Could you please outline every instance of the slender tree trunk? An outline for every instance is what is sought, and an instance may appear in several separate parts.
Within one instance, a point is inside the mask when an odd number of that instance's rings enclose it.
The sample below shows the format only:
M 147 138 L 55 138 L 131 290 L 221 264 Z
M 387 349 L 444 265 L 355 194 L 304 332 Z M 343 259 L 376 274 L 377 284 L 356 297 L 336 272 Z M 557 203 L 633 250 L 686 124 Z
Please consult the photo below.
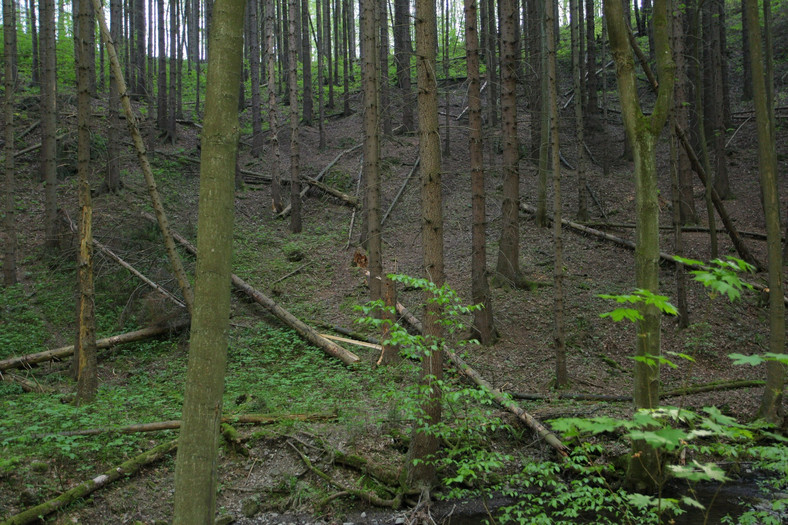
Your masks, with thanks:
M 350 16 L 348 12 L 350 0 L 341 0 L 342 4 L 343 24 L 342 32 L 343 36 L 343 116 L 350 116 L 350 95 L 349 84 L 351 72 L 350 69 L 350 51 L 349 53 L 350 39 L 349 20 Z
M 498 40 L 497 34 L 495 10 L 495 0 L 481 0 L 487 2 L 488 8 L 488 13 L 487 22 L 488 22 L 486 47 L 487 47 L 487 60 L 488 96 L 488 124 L 492 127 L 497 126 L 498 122 L 497 112 L 498 98 L 499 94 L 498 89 L 500 78 L 498 74 L 497 44 Z
M 651 115 L 647 117 L 641 111 L 635 76 L 634 62 L 621 3 L 615 0 L 605 0 L 604 5 L 605 18 L 608 25 L 611 49 L 615 62 L 624 123 L 633 148 L 635 164 L 636 232 L 635 273 L 637 287 L 658 294 L 659 256 L 659 211 L 655 146 L 670 111 L 675 72 L 668 35 L 667 0 L 655 0 L 653 15 L 655 51 L 660 82 L 656 101 Z M 627 483 L 637 490 L 653 490 L 661 481 L 660 457 L 655 449 L 643 441 L 633 441 L 633 454 L 627 474 Z M 636 408 L 653 408 L 659 403 L 659 362 L 638 360 L 635 364 L 634 397 Z M 658 357 L 660 353 L 660 311 L 652 305 L 640 305 L 640 312 L 643 318 L 637 325 L 636 356 Z
M 121 126 L 119 115 L 120 97 L 118 86 L 118 81 L 114 73 L 114 69 L 110 66 L 110 83 L 108 108 L 109 118 L 109 123 L 107 147 L 107 171 L 104 184 L 107 191 L 114 193 L 121 189 L 120 168 L 120 150 L 119 146 L 120 142 Z M 111 38 L 114 44 L 120 39 L 121 11 L 120 0 L 111 0 L 110 7 Z
M 325 81 L 321 79 L 321 82 L 328 84 L 328 108 L 333 109 L 335 106 L 334 84 L 335 86 L 334 73 L 334 62 L 332 53 L 331 24 L 331 10 L 330 8 L 331 0 L 319 0 L 323 2 L 323 30 L 324 52 L 326 63 L 326 76 Z M 338 31 L 338 27 L 334 27 L 334 31 Z
M 176 141 L 176 123 L 177 103 L 176 98 L 177 96 L 176 73 L 179 66 L 177 56 L 178 12 L 177 8 L 178 4 L 178 0 L 169 0 L 170 12 L 170 21 L 169 30 L 170 34 L 169 57 L 169 76 L 168 101 L 167 105 L 168 109 L 167 120 L 167 139 L 174 145 Z
M 389 40 L 388 17 L 388 0 L 377 0 L 378 8 L 379 32 L 380 36 L 378 40 L 379 45 L 377 50 L 372 50 L 379 53 L 378 64 L 379 62 L 379 96 L 380 100 L 379 109 L 382 131 L 384 135 L 391 135 L 392 131 L 390 104 L 389 68 L 388 61 L 390 46 Z
M 313 102 L 311 61 L 310 26 L 309 0 L 302 0 L 301 7 L 301 39 L 303 82 L 303 120 L 305 125 L 311 126 L 313 119 Z
M 449 53 L 449 9 L 448 0 L 440 0 L 442 13 L 442 24 L 443 28 L 442 35 L 442 62 L 445 85 L 444 96 L 445 94 L 444 115 L 444 143 L 443 154 L 447 159 L 451 157 L 451 143 L 450 110 L 449 67 L 450 58 Z
M 583 88 L 582 84 L 583 68 L 581 67 L 582 57 L 580 46 L 581 40 L 580 29 L 582 25 L 582 13 L 581 0 L 570 0 L 570 5 L 572 49 L 574 100 L 576 147 L 578 202 L 577 215 L 578 221 L 584 222 L 588 220 L 587 196 L 585 164 L 583 98 Z M 594 71 L 589 71 L 589 76 L 594 76 Z M 558 169 L 554 165 L 554 170 Z
M 554 280 L 553 340 L 556 363 L 555 384 L 557 388 L 564 388 L 570 383 L 567 370 L 564 319 L 564 287 L 562 218 L 561 173 L 559 131 L 557 60 L 557 47 L 553 30 L 554 26 L 549 15 L 546 21 L 547 61 L 548 105 L 550 120 L 550 146 L 553 177 L 553 204 Z M 575 84 L 576 112 L 582 114 L 582 96 L 578 80 L 579 70 L 575 74 Z M 578 127 L 580 145 L 578 149 L 582 150 L 582 115 Z M 552 3 L 556 0 L 547 0 L 545 7 L 547 13 L 552 13 Z M 578 160 L 578 166 L 582 161 L 582 153 Z M 575 35 L 578 42 L 580 35 Z M 579 66 L 579 49 L 577 60 Z M 578 0 L 574 0 L 576 8 Z M 572 16 L 577 16 L 576 11 Z
M 98 386 L 97 367 L 97 355 L 95 337 L 95 295 L 93 277 L 92 203 L 89 180 L 90 168 L 90 128 L 91 106 L 90 82 L 91 70 L 88 62 L 92 55 L 87 49 L 90 45 L 90 36 L 94 33 L 89 0 L 81 0 L 78 13 L 77 38 L 77 116 L 78 152 L 77 156 L 79 209 L 79 248 L 77 252 L 77 268 L 79 291 L 77 303 L 78 323 L 78 332 L 74 355 L 74 370 L 77 381 L 76 404 L 89 403 L 95 398 Z
M 317 0 L 315 4 L 316 21 L 317 43 L 318 79 L 317 83 L 318 87 L 318 117 L 319 139 L 319 149 L 322 150 L 326 147 L 324 124 L 325 113 L 324 106 L 324 72 L 325 44 L 327 35 L 323 23 L 323 15 L 322 11 L 325 6 L 322 0 Z
M 747 0 L 741 0 L 742 46 L 741 50 L 743 74 L 742 81 L 742 92 L 741 101 L 749 101 L 753 99 L 752 86 L 752 73 L 751 64 L 749 56 L 749 32 L 746 21 L 746 6 Z
M 419 149 L 421 161 L 422 197 L 422 232 L 423 260 L 426 277 L 438 287 L 444 285 L 443 228 L 441 181 L 440 139 L 438 128 L 436 62 L 437 36 L 435 0 L 416 0 L 416 14 L 415 21 L 416 37 Z M 420 378 L 420 392 L 424 392 L 421 404 L 423 422 L 416 423 L 408 452 L 408 484 L 422 491 L 427 497 L 435 481 L 436 472 L 435 463 L 427 459 L 438 451 L 440 442 L 439 437 L 423 429 L 425 421 L 430 426 L 441 422 L 441 409 L 442 351 L 439 346 L 423 357 Z M 443 329 L 439 321 L 442 315 L 442 306 L 436 301 L 427 300 L 424 318 L 425 346 L 440 345 L 443 337 Z
M 548 104 L 547 63 L 546 23 L 548 18 L 545 5 L 540 2 L 538 15 L 540 26 L 540 36 L 539 41 L 540 51 L 539 56 L 540 62 L 539 95 L 539 136 L 537 190 L 537 210 L 535 221 L 538 227 L 547 227 L 548 223 L 547 216 L 547 177 L 549 165 L 549 137 L 550 133 Z
M 482 305 L 481 309 L 474 311 L 474 319 L 473 330 L 483 345 L 491 345 L 495 338 L 495 331 L 490 290 L 487 278 L 486 241 L 485 176 L 483 162 L 483 149 L 479 63 L 479 44 L 477 28 L 477 9 L 476 0 L 465 0 L 465 35 L 468 75 L 469 141 L 472 201 L 472 284 L 472 303 Z
M 3 242 L 4 261 L 3 268 L 4 282 L 5 286 L 11 286 L 17 283 L 17 270 L 16 265 L 17 253 L 17 234 L 16 227 L 14 133 L 14 104 L 15 84 L 14 77 L 15 63 L 14 42 L 13 37 L 16 33 L 16 27 L 13 0 L 3 0 L 4 59 L 4 152 L 5 160 L 4 165 L 5 181 L 3 210 L 5 215 L 4 220 L 5 238 Z
M 586 63 L 587 78 L 586 93 L 585 114 L 589 120 L 596 118 L 599 112 L 598 107 L 598 85 L 596 51 L 595 9 L 595 4 L 594 0 L 585 0 L 586 4 L 586 52 L 587 50 Z
M 175 475 L 174 525 L 213 525 L 215 517 L 218 441 L 228 342 L 232 248 L 234 181 L 238 139 L 237 87 L 240 82 L 243 33 L 244 0 L 217 0 L 210 35 L 211 40 L 208 70 L 205 117 L 202 144 L 198 227 L 195 305 L 192 320 L 189 357 Z
M 410 0 L 395 0 L 394 4 L 395 10 L 394 36 L 395 40 L 395 58 L 397 70 L 397 82 L 400 93 L 402 108 L 402 124 L 404 133 L 414 131 L 413 100 L 412 102 L 410 64 L 411 50 L 410 27 Z
M 133 45 L 135 47 L 134 52 L 135 57 L 134 66 L 137 81 L 135 86 L 136 90 L 140 97 L 147 97 L 150 90 L 150 86 L 148 76 L 146 72 L 146 43 L 145 4 L 144 0 L 135 0 L 136 5 L 133 14 L 135 21 Z M 152 18 L 152 10 L 149 9 L 149 18 Z M 152 34 L 148 31 L 150 38 L 152 43 Z M 152 52 L 147 55 L 153 57 Z
M 284 209 L 281 195 L 280 172 L 280 156 L 278 132 L 279 131 L 276 96 L 276 73 L 275 68 L 276 56 L 274 47 L 275 41 L 274 28 L 275 24 L 274 17 L 275 5 L 274 0 L 266 0 L 265 5 L 266 47 L 267 51 L 268 105 L 269 125 L 271 133 L 271 174 L 272 178 L 271 189 L 273 213 L 278 214 Z
M 689 129 L 689 98 L 688 93 L 689 85 L 684 47 L 685 40 L 684 25 L 686 18 L 686 8 L 674 7 L 673 41 L 674 57 L 676 65 L 676 75 L 674 99 L 674 108 L 675 122 L 683 129 Z M 677 152 L 677 172 L 678 182 L 675 200 L 678 204 L 679 218 L 679 225 L 696 224 L 698 219 L 695 207 L 693 191 L 693 176 L 691 164 L 687 154 L 683 148 L 679 148 Z
M 365 206 L 366 228 L 362 235 L 362 244 L 366 246 L 368 255 L 370 297 L 373 302 L 382 298 L 382 258 L 380 198 L 381 194 L 380 179 L 379 107 L 378 102 L 378 45 L 376 15 L 380 0 L 362 0 L 361 19 L 361 44 L 363 96 L 363 130 L 364 134 L 363 163 L 363 178 L 365 185 Z
M 29 5 L 28 9 L 29 17 L 28 19 L 31 38 L 31 48 L 32 62 L 31 81 L 33 85 L 38 86 L 40 83 L 40 71 L 39 34 L 38 27 L 36 23 L 36 17 L 35 0 L 29 0 Z
M 58 248 L 57 203 L 57 190 L 58 186 L 57 173 L 57 85 L 56 58 L 55 5 L 54 0 L 40 0 L 40 10 L 42 54 L 41 121 L 42 147 L 41 152 L 41 175 L 45 185 L 45 243 L 47 250 L 51 252 Z
M 251 154 L 255 157 L 260 157 L 263 149 L 262 121 L 261 116 L 260 77 L 260 54 L 258 12 L 259 0 L 249 0 L 247 3 L 247 8 L 249 23 L 251 30 L 249 34 L 250 62 L 251 92 L 252 134 L 253 132 Z
M 157 126 L 160 131 L 166 132 L 167 126 L 167 88 L 166 65 L 164 14 L 164 0 L 157 0 L 158 45 L 157 99 Z
M 298 11 L 297 0 L 289 0 L 289 24 L 288 39 L 290 43 L 289 48 L 289 80 L 290 124 L 291 135 L 290 146 L 291 204 L 290 229 L 292 233 L 300 233 L 302 229 L 300 186 L 300 151 L 298 105 L 297 74 L 297 51 L 296 26 Z
M 501 96 L 503 151 L 503 177 L 502 228 L 498 251 L 497 272 L 501 278 L 516 287 L 520 285 L 522 279 L 519 266 L 519 144 L 517 132 L 516 60 L 514 54 L 517 47 L 515 42 L 513 29 L 516 10 L 512 0 L 502 0 L 501 6 L 502 20 L 502 42 L 501 67 L 502 77 Z
M 779 202 L 777 184 L 777 170 L 773 116 L 773 110 L 769 104 L 769 92 L 771 88 L 764 72 L 764 54 L 761 48 L 761 31 L 758 17 L 757 0 L 745 0 L 746 22 L 751 39 L 749 53 L 752 68 L 753 94 L 757 124 L 759 168 L 766 223 L 769 279 L 769 323 L 770 331 L 769 350 L 774 354 L 785 354 L 785 306 L 783 300 L 783 268 L 780 241 L 781 236 Z M 769 361 L 767 365 L 766 383 L 759 411 L 759 416 L 778 426 L 783 425 L 785 420 L 783 401 L 785 378 L 785 366 L 775 361 Z

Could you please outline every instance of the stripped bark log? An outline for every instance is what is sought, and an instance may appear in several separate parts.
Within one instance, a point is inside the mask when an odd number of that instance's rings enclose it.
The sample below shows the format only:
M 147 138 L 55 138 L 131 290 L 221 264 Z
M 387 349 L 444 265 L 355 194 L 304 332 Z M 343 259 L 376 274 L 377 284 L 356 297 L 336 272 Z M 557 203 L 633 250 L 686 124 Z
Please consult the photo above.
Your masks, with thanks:
M 115 481 L 129 476 L 139 471 L 142 467 L 158 461 L 177 447 L 177 439 L 160 445 L 139 455 L 134 458 L 106 471 L 93 479 L 84 482 L 53 499 L 24 511 L 4 521 L 1 525 L 22 525 L 35 522 L 77 500 L 85 497 L 97 490 Z
M 128 270 L 145 284 L 166 297 L 180 307 L 185 308 L 186 305 L 165 288 L 151 280 L 117 255 L 114 252 L 98 241 L 94 239 L 93 242 L 94 247 L 99 249 L 103 253 L 116 262 Z M 59 211 L 63 220 L 75 235 L 77 232 L 77 227 L 73 222 L 65 211 L 61 209 Z
M 183 320 L 171 325 L 162 324 L 123 334 L 120 334 L 96 341 L 97 349 L 106 349 L 121 344 L 139 341 L 165 334 L 176 332 L 189 326 L 189 320 Z M 46 361 L 61 359 L 72 354 L 74 350 L 74 345 L 69 345 L 64 347 L 7 359 L 0 361 L 0 371 L 15 368 L 25 367 L 34 364 Z
M 336 164 L 343 155 L 351 153 L 357 149 L 361 148 L 362 144 L 358 144 L 358 145 L 343 151 L 338 154 L 313 180 L 319 181 L 328 171 L 332 167 Z M 285 218 L 289 214 L 291 209 L 291 205 L 288 205 L 276 216 L 280 218 Z M 301 197 L 303 198 L 309 190 L 308 186 L 301 190 Z
M 261 292 L 257 290 L 233 273 L 230 280 L 234 286 L 265 308 L 293 329 L 309 342 L 320 348 L 328 354 L 339 359 L 347 365 L 353 365 L 361 360 L 358 356 L 336 344 L 324 338 L 314 330 Z M 198 251 L 188 240 L 176 232 L 172 231 L 173 238 L 183 246 L 187 251 L 196 256 Z M 141 216 L 149 220 L 154 218 L 149 214 L 142 211 Z

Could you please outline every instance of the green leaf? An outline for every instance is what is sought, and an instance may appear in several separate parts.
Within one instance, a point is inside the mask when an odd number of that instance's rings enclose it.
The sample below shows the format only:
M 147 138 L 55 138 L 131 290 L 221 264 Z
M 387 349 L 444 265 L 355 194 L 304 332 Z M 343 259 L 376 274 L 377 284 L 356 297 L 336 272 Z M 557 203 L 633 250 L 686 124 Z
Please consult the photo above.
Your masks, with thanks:
M 734 365 L 747 365 L 756 366 L 761 364 L 765 362 L 765 359 L 761 356 L 756 354 L 748 356 L 742 354 L 736 353 L 732 353 L 727 356 L 732 359 Z

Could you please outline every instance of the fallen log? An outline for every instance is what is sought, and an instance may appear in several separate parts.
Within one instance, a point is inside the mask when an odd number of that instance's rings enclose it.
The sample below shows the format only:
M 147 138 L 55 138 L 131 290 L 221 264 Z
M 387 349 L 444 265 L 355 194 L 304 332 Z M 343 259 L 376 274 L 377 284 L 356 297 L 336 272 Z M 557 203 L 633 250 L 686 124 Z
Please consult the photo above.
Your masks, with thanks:
M 183 320 L 171 325 L 162 324 L 123 334 L 116 335 L 96 341 L 97 349 L 106 349 L 117 345 L 144 340 L 163 334 L 178 331 L 189 326 L 189 320 Z M 27 355 L 10 358 L 0 361 L 0 371 L 15 368 L 23 367 L 46 361 L 61 359 L 72 354 L 74 350 L 74 346 L 70 345 L 54 349 Z
M 113 428 L 99 428 L 64 431 L 51 434 L 38 434 L 33 436 L 36 440 L 54 435 L 63 436 L 87 436 L 118 433 L 123 434 L 128 434 L 180 429 L 181 420 L 168 420 L 156 422 L 136 424 Z M 287 414 L 279 415 L 257 414 L 243 414 L 221 417 L 221 423 L 265 425 L 286 421 L 331 421 L 337 418 L 337 413 L 306 413 L 304 414 Z
M 326 334 L 320 334 L 327 339 L 343 342 L 355 345 L 374 349 L 378 350 L 382 350 L 382 346 L 378 344 L 371 343 L 364 341 Z
M 51 388 L 42 385 L 36 381 L 31 381 L 23 377 L 9 373 L 4 374 L 0 373 L 0 380 L 18 384 L 26 392 L 45 393 L 52 392 Z
M 231 281 L 234 286 L 265 308 L 311 343 L 320 348 L 328 354 L 339 359 L 347 365 L 352 365 L 360 361 L 359 357 L 333 342 L 321 336 L 313 329 L 294 316 L 267 296 L 254 288 L 236 275 L 232 273 Z M 174 239 L 193 255 L 197 257 L 197 250 L 188 240 L 173 230 L 172 234 Z M 143 211 L 141 215 L 148 220 L 152 220 L 153 216 Z
M 186 305 L 165 288 L 151 280 L 100 242 L 94 239 L 92 244 L 107 256 L 129 271 L 145 284 L 169 299 L 180 307 L 185 308 Z M 63 220 L 74 234 L 78 233 L 77 227 L 73 222 L 65 211 L 61 209 L 59 211 Z
M 584 222 L 583 225 L 596 228 L 636 229 L 636 225 L 632 223 L 593 222 Z M 766 240 L 766 233 L 747 231 L 739 231 L 738 233 L 743 237 L 747 237 L 759 240 Z M 683 232 L 695 232 L 708 233 L 710 229 L 704 226 L 690 225 L 680 227 Z M 674 226 L 660 226 L 659 229 L 672 231 L 675 229 Z M 715 230 L 719 233 L 723 233 L 727 231 L 725 228 L 718 228 Z
M 387 210 L 383 216 L 381 220 L 381 226 L 383 225 L 404 191 L 413 175 L 418 167 L 420 163 L 420 155 L 414 163 L 412 168 L 403 183 L 398 192 L 393 199 Z
M 338 154 L 317 176 L 312 179 L 318 182 L 323 177 L 328 170 L 336 164 L 343 155 L 350 153 L 360 148 L 363 144 L 358 144 L 358 145 L 343 151 Z M 291 205 L 287 205 L 276 217 L 282 218 L 286 217 L 290 213 Z M 309 190 L 308 186 L 301 190 L 300 196 L 303 198 Z
M 556 435 L 549 430 L 536 419 L 510 399 L 500 390 L 496 389 L 477 372 L 452 351 L 444 347 L 443 351 L 461 373 L 470 379 L 479 386 L 487 390 L 496 402 L 504 408 L 515 415 L 524 423 L 535 432 L 551 446 L 562 456 L 568 456 L 569 448 L 563 445 Z M 421 333 L 421 322 L 419 321 L 403 307 L 401 308 L 413 319 L 418 323 L 419 330 Z M 415 329 L 416 325 L 409 321 Z M 402 306 L 397 302 L 398 307 Z
M 581 232 L 605 239 L 632 250 L 635 250 L 635 242 L 618 237 L 567 219 L 562 219 L 562 224 Z M 678 260 L 673 256 L 664 252 L 659 252 L 660 258 L 675 264 L 680 264 L 693 269 L 702 270 L 708 268 L 700 265 L 687 264 Z M 744 284 L 763 292 L 767 292 L 768 288 L 764 285 L 756 282 L 749 282 L 742 280 Z M 535 215 L 536 208 L 521 202 L 520 208 L 526 212 Z M 784 302 L 788 307 L 788 296 L 783 296 Z M 547 218 L 552 221 L 552 217 Z
M 496 389 L 477 372 L 452 351 L 444 348 L 444 352 L 461 373 L 472 380 L 478 385 L 488 391 L 495 401 L 506 409 L 514 414 L 524 423 L 535 432 L 551 446 L 562 456 L 568 456 L 569 449 L 560 441 L 556 435 L 549 430 L 536 419 L 510 399 L 506 397 L 502 391 Z
M 662 399 L 715 391 L 723 391 L 744 388 L 762 387 L 766 382 L 762 380 L 735 380 L 733 381 L 725 381 L 684 387 L 667 391 L 661 392 L 659 396 Z M 511 393 L 512 398 L 528 400 L 543 400 L 566 399 L 586 401 L 596 401 L 629 402 L 633 401 L 633 397 L 626 395 L 616 395 L 594 394 L 559 392 L 553 393 Z
M 326 193 L 339 199 L 349 206 L 354 207 L 358 206 L 358 199 L 352 196 L 346 194 L 318 180 L 307 176 L 303 176 L 304 181 Z
M 108 470 L 93 479 L 86 481 L 76 486 L 57 497 L 13 516 L 0 525 L 23 525 L 34 522 L 38 522 L 42 518 L 78 500 L 115 481 L 129 476 L 135 473 L 145 466 L 155 462 L 174 450 L 177 446 L 177 438 L 160 445 L 139 455 L 134 458 Z

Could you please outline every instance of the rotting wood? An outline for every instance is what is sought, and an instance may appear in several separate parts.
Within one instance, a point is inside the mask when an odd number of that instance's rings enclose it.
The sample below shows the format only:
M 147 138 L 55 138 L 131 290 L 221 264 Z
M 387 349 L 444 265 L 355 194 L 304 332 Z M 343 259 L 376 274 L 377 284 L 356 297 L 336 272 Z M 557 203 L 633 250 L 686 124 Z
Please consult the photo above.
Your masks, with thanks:
M 55 498 L 24 511 L 4 521 L 1 525 L 23 525 L 39 521 L 42 518 L 64 507 L 77 500 L 85 497 L 99 489 L 115 481 L 129 476 L 137 472 L 143 467 L 159 460 L 177 448 L 177 438 L 157 446 L 116 467 L 111 468 L 95 478 L 86 481 L 74 487 Z
M 14 157 L 18 157 L 23 155 L 37 150 L 41 148 L 42 144 L 39 142 L 28 147 L 17 151 L 14 153 Z M 56 136 L 56 141 L 60 141 L 72 134 L 71 132 Z
M 303 176 L 304 181 L 318 189 L 341 200 L 347 205 L 353 207 L 358 207 L 358 200 L 357 198 L 346 194 L 318 180 L 307 176 Z
M 328 354 L 339 359 L 347 365 L 353 365 L 361 361 L 358 356 L 333 342 L 320 336 L 316 331 L 290 313 L 267 296 L 254 288 L 235 274 L 231 274 L 231 283 L 246 295 L 265 308 L 286 324 L 295 330 L 302 337 Z M 172 234 L 174 239 L 193 255 L 197 257 L 197 250 L 191 242 L 173 230 Z M 141 212 L 141 216 L 150 221 L 154 218 L 148 212 Z
M 383 225 L 404 191 L 413 175 L 417 169 L 420 163 L 420 155 L 415 161 L 411 170 L 400 188 L 398 192 L 393 199 L 387 210 L 383 216 L 381 220 L 381 226 Z
M 622 395 L 589 394 L 581 393 L 556 392 L 550 393 L 525 393 L 513 392 L 509 394 L 515 399 L 532 400 L 543 400 L 566 399 L 584 401 L 612 401 L 619 402 L 632 401 L 632 396 Z
M 93 245 L 110 258 L 129 271 L 149 287 L 165 296 L 180 307 L 185 308 L 186 305 L 166 289 L 148 278 L 100 242 L 94 239 Z M 77 234 L 77 227 L 73 222 L 65 211 L 61 209 L 59 211 L 63 220 L 69 227 L 73 233 Z
M 660 399 L 665 398 L 680 397 L 680 396 L 707 392 L 731 390 L 745 388 L 762 387 L 766 382 L 762 380 L 736 380 L 732 381 L 727 381 L 697 385 L 688 386 L 660 393 Z
M 615 243 L 632 250 L 635 250 L 635 243 L 631 241 L 616 236 L 584 225 L 567 219 L 562 219 L 562 223 L 567 226 L 578 231 L 608 240 Z M 702 265 L 686 264 L 679 261 L 673 256 L 664 252 L 660 252 L 660 258 L 665 260 L 674 264 L 681 264 L 688 268 L 700 270 L 709 269 Z M 768 288 L 764 285 L 756 282 L 749 282 L 742 280 L 744 284 L 758 290 L 764 291 Z M 530 214 L 535 215 L 536 208 L 521 202 L 521 209 Z M 784 296 L 784 303 L 788 306 L 788 296 Z M 552 216 L 547 217 L 552 222 Z
M 136 424 L 113 428 L 99 428 L 64 431 L 51 434 L 37 434 L 32 437 L 38 439 L 54 435 L 65 436 L 88 436 L 106 434 L 127 434 L 175 430 L 180 429 L 181 420 L 168 420 L 156 422 Z M 284 421 L 300 421 L 304 422 L 325 421 L 331 421 L 337 419 L 337 413 L 319 413 L 285 414 L 278 415 L 272 414 L 240 414 L 221 417 L 221 423 L 261 425 L 275 424 Z
M 397 492 L 394 498 L 386 500 L 381 498 L 373 492 L 365 490 L 348 487 L 330 477 L 330 476 L 313 465 L 310 459 L 289 440 L 288 445 L 297 453 L 309 470 L 329 484 L 338 488 L 344 493 L 354 496 L 376 506 L 390 508 L 397 508 L 402 504 L 403 492 L 401 489 Z
M 306 263 L 278 279 L 272 283 L 271 282 L 271 286 L 272 286 L 298 273 L 303 269 L 309 265 L 309 263 Z
M 596 228 L 634 229 L 636 224 L 630 223 L 595 222 L 584 222 L 583 225 Z M 704 226 L 688 225 L 681 228 L 683 232 L 696 233 L 709 233 L 709 228 Z M 766 234 L 761 232 L 739 231 L 738 233 L 743 237 L 748 237 L 759 240 L 766 240 Z M 671 226 L 660 226 L 660 230 L 673 231 L 675 227 Z M 728 231 L 724 228 L 717 228 L 717 232 L 722 233 Z
M 165 333 L 176 332 L 189 326 L 190 322 L 186 319 L 172 324 L 162 324 L 123 334 L 113 336 L 96 341 L 97 349 L 106 349 L 117 345 L 149 339 Z M 30 365 L 46 361 L 61 359 L 72 354 L 75 346 L 70 345 L 50 350 L 11 358 L 0 361 L 0 371 L 15 368 L 26 367 Z
M 145 146 L 131 106 L 124 75 L 106 22 L 104 13 L 100 0 L 93 0 L 93 5 L 103 42 L 108 54 L 111 68 L 117 83 L 122 107 L 125 114 L 128 129 L 133 141 L 137 155 L 145 180 L 159 227 L 161 231 L 171 268 L 180 288 L 189 312 L 193 310 L 193 292 L 171 234 L 169 224 L 147 154 Z
M 351 153 L 360 148 L 361 148 L 362 144 L 358 144 L 358 145 L 340 152 L 318 175 L 313 178 L 313 180 L 319 181 L 339 160 L 343 155 Z M 290 213 L 291 205 L 287 205 L 277 216 L 279 218 L 285 218 Z M 301 190 L 301 199 L 305 196 L 309 189 L 309 185 Z

